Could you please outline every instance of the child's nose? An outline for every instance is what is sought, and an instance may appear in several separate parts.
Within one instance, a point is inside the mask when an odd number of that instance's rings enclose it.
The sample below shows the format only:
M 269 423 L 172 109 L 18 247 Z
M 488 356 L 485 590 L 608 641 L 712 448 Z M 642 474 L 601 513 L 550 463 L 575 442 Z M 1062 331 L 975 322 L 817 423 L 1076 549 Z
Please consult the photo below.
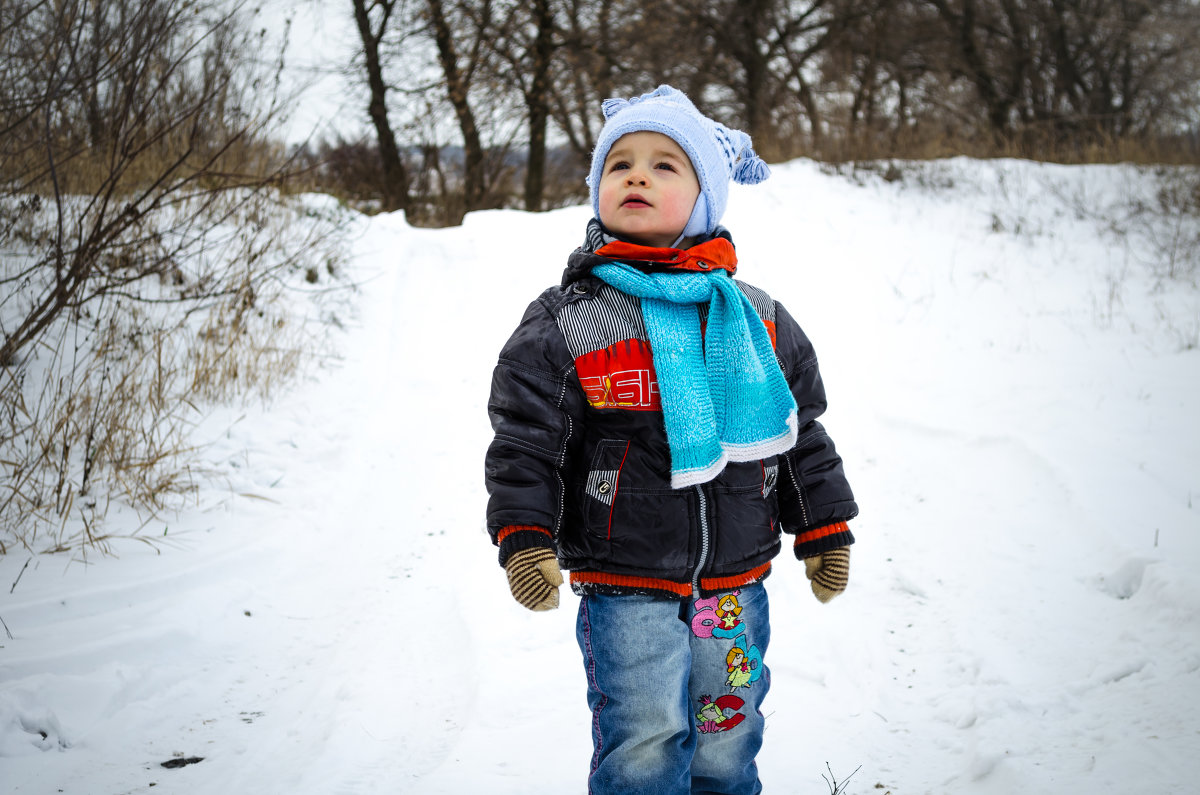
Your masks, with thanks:
M 635 167 L 628 170 L 626 180 L 628 184 L 636 184 L 645 185 L 647 181 L 644 169 Z

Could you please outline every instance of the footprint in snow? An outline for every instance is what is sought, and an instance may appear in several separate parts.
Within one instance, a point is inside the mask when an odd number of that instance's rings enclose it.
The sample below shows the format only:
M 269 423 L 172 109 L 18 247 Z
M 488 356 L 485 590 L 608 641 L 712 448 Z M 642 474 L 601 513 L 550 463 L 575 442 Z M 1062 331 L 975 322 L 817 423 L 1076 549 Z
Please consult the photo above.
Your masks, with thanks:
M 1111 574 L 1094 578 L 1092 584 L 1103 593 L 1120 600 L 1127 600 L 1137 593 L 1141 587 L 1146 569 L 1154 561 L 1143 558 L 1132 558 L 1124 563 L 1117 571 Z

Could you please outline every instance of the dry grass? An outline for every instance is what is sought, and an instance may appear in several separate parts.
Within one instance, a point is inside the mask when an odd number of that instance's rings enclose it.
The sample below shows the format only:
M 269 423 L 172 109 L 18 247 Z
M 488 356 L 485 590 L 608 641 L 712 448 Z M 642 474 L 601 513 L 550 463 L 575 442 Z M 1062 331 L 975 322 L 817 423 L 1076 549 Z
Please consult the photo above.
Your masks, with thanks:
M 327 273 L 338 260 L 338 240 L 332 234 L 334 218 L 297 226 L 291 204 L 275 201 L 245 204 L 221 223 L 231 234 L 206 240 L 197 257 L 181 265 L 179 285 L 145 278 L 62 316 L 20 361 L 0 372 L 0 554 L 18 548 L 37 553 L 70 550 L 81 556 L 108 552 L 115 532 L 106 519 L 113 504 L 133 509 L 141 519 L 139 528 L 121 527 L 120 536 L 157 544 L 165 540 L 141 535 L 147 524 L 195 501 L 201 485 L 216 474 L 197 465 L 200 451 L 192 442 L 192 430 L 217 404 L 269 398 L 326 355 L 328 329 L 318 319 L 305 319 L 313 304 L 295 295 L 317 263 L 325 262 Z M 195 302 L 177 298 L 201 281 L 209 287 Z M 125 256 L 136 257 L 152 240 L 133 239 Z M 37 240 L 37 223 L 26 218 L 25 242 Z
M 292 165 L 271 137 L 289 103 L 279 82 L 283 63 L 251 23 L 256 11 L 247 4 L 193 0 L 147 4 L 124 0 L 96 3 L 69 0 L 16 6 L 0 25 L 0 269 L 0 548 L 106 550 L 109 506 L 120 504 L 151 518 L 192 497 L 206 474 L 197 470 L 189 432 L 214 404 L 273 393 L 313 359 L 324 330 L 300 319 L 312 307 L 294 299 L 338 257 L 333 221 L 296 217 L 298 201 L 280 196 Z
M 270 183 L 280 187 L 292 177 L 285 147 L 266 138 L 232 133 L 218 148 L 178 131 L 163 134 L 154 140 L 132 148 L 129 140 L 96 147 L 74 137 L 60 136 L 48 143 L 44 138 L 22 143 L 15 138 L 26 130 L 19 129 L 8 134 L 0 152 L 0 179 L 6 187 L 5 193 L 51 197 L 55 195 L 133 197 L 162 182 L 165 174 L 170 182 L 191 182 L 200 190 L 227 189 L 241 185 Z M 214 131 L 209 130 L 204 134 L 216 137 Z
M 1127 163 L 1139 165 L 1200 165 L 1200 142 L 1185 137 L 1129 138 L 1117 139 L 1096 135 L 1068 141 L 1030 131 L 1004 139 L 989 137 L 965 137 L 942 132 L 901 131 L 851 137 L 837 134 L 826 136 L 818 148 L 796 153 L 829 162 L 871 161 L 892 159 L 913 160 L 931 160 L 960 156 L 982 159 L 1013 158 L 1073 165 Z

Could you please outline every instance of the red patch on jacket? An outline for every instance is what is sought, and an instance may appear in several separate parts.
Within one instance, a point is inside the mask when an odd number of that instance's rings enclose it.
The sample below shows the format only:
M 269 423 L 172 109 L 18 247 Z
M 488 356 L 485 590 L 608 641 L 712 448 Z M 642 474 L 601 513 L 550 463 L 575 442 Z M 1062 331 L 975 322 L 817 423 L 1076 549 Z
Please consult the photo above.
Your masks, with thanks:
M 616 408 L 654 411 L 661 410 L 661 399 L 649 343 L 639 339 L 628 339 L 603 349 L 581 355 L 574 361 L 578 376 L 588 402 L 595 408 Z

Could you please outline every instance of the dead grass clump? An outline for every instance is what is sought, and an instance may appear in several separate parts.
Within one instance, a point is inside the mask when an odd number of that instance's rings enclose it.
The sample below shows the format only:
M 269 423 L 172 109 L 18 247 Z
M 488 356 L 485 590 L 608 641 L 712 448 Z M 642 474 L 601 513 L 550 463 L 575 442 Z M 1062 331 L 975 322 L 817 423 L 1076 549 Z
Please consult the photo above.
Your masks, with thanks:
M 202 224 L 207 231 L 189 247 L 169 246 L 179 257 L 168 275 L 146 274 L 58 316 L 37 341 L 0 372 L 0 554 L 18 548 L 38 553 L 72 550 L 85 557 L 89 549 L 107 553 L 113 533 L 158 543 L 140 533 L 147 523 L 187 505 L 212 473 L 199 466 L 191 431 L 218 405 L 232 401 L 267 400 L 328 354 L 331 303 L 330 276 L 320 285 L 307 281 L 315 263 L 325 262 L 325 273 L 338 273 L 337 217 L 263 195 L 233 207 L 222 205 L 218 221 Z M 175 213 L 189 213 L 187 202 L 162 210 L 111 252 L 115 263 L 163 256 L 161 237 L 144 230 L 175 228 Z M 38 278 L 52 278 L 18 256 L 0 261 L 0 282 L 19 288 L 0 303 L 0 316 L 11 314 L 39 293 Z M 33 244 L 52 214 L 35 212 L 29 200 L 8 214 L 7 244 L 11 252 Z M 139 527 L 113 530 L 105 520 L 114 503 L 133 509 L 141 519 Z

